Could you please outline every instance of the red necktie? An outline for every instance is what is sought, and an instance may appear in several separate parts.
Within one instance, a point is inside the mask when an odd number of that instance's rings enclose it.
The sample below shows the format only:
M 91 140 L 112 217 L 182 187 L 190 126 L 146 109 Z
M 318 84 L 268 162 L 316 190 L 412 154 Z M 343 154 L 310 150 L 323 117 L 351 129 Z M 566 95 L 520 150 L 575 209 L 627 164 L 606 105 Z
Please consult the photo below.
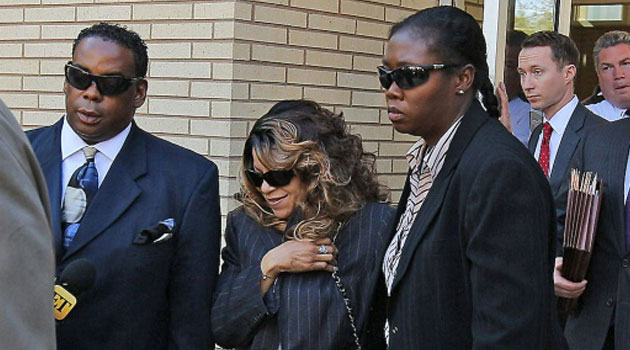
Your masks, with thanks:
M 543 137 L 539 157 L 538 162 L 542 169 L 546 177 L 549 177 L 549 173 L 550 153 L 549 146 L 552 128 L 548 121 L 543 124 Z

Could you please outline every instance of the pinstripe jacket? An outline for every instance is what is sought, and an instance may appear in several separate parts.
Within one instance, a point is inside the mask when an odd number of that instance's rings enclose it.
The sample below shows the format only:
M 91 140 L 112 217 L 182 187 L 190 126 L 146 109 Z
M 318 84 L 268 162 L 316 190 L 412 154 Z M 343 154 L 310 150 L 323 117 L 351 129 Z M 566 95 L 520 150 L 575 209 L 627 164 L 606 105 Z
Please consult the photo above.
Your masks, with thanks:
M 566 345 L 557 322 L 552 278 L 555 230 L 553 202 L 548 182 L 534 159 L 520 143 L 505 130 L 497 120 L 491 119 L 476 100 L 464 116 L 450 146 L 443 166 L 417 215 L 403 249 L 388 303 L 389 349 L 510 349 L 565 349 Z M 397 218 L 401 215 L 409 195 L 410 188 L 408 179 L 399 202 Z
M 212 330 L 218 344 L 225 347 L 249 349 L 278 349 L 279 344 L 283 350 L 296 349 L 351 349 L 354 341 L 347 311 L 341 295 L 330 273 L 322 271 L 302 273 L 285 273 L 280 275 L 273 286 L 264 297 L 260 294 L 259 284 L 261 259 L 268 251 L 283 242 L 282 233 L 272 228 L 263 228 L 246 214 L 241 207 L 228 214 L 225 237 L 226 245 L 222 254 L 223 264 L 212 310 Z M 385 204 L 368 203 L 349 220 L 337 237 L 339 274 L 348 294 L 359 334 L 364 347 L 383 347 L 382 317 L 378 317 L 370 307 L 374 296 L 384 290 L 380 268 L 384 251 L 388 242 L 394 210 Z M 384 312 L 384 304 L 376 303 L 376 308 L 382 306 Z
M 601 349 L 605 341 L 609 328 L 614 326 L 614 349 L 628 349 L 630 345 L 630 249 L 626 249 L 625 226 L 625 206 L 624 202 L 625 188 L 624 184 L 630 146 L 630 119 L 622 119 L 589 132 L 573 158 L 571 166 L 584 171 L 594 171 L 604 183 L 603 198 L 593 251 L 586 277 L 588 283 L 584 292 L 580 298 L 578 312 L 568 317 L 565 329 L 565 335 L 571 349 L 584 350 Z

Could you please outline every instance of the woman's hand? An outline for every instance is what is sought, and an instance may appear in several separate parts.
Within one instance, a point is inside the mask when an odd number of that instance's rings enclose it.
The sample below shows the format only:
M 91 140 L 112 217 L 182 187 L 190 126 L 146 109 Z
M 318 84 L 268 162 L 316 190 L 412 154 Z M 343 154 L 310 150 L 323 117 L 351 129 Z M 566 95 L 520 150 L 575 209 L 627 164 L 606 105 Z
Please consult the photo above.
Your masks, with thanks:
M 261 268 L 263 273 L 269 277 L 274 278 L 282 272 L 295 273 L 320 270 L 333 271 L 336 264 L 337 249 L 329 238 L 324 238 L 316 241 L 304 240 L 300 241 L 292 240 L 285 242 L 268 252 L 263 258 L 261 262 Z M 320 245 L 324 246 L 327 254 L 320 254 Z
M 301 240 L 303 241 L 292 240 L 285 242 L 266 253 L 261 262 L 261 271 L 265 278 L 261 279 L 260 284 L 260 289 L 263 295 L 267 292 L 279 274 L 283 272 L 292 273 L 298 273 L 312 271 L 323 270 L 331 272 L 335 269 L 336 263 L 337 249 L 329 238 L 325 238 L 314 241 L 310 240 Z M 320 246 L 324 246 L 326 253 L 320 254 Z

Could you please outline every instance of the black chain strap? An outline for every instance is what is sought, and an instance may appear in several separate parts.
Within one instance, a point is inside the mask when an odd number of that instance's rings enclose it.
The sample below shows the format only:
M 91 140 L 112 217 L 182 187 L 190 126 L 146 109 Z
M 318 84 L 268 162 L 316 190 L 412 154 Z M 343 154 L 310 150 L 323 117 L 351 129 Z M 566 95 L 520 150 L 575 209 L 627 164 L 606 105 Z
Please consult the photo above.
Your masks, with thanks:
M 346 308 L 348 315 L 353 334 L 355 344 L 357 349 L 360 350 L 362 349 L 359 339 L 355 322 L 355 318 L 351 307 L 350 300 L 346 292 L 346 290 L 338 274 L 338 268 L 335 268 L 332 274 L 334 280 L 337 288 L 340 292 Z M 335 236 L 333 238 L 333 243 L 335 243 L 338 234 L 342 226 L 341 223 L 337 229 Z
M 353 334 L 355 344 L 357 349 L 362 350 L 356 328 L 355 321 L 350 303 L 350 300 L 347 294 L 343 284 L 340 278 L 337 273 L 339 270 L 335 269 L 332 274 L 332 276 L 338 289 L 342 295 L 343 300 L 348 313 L 349 319 Z

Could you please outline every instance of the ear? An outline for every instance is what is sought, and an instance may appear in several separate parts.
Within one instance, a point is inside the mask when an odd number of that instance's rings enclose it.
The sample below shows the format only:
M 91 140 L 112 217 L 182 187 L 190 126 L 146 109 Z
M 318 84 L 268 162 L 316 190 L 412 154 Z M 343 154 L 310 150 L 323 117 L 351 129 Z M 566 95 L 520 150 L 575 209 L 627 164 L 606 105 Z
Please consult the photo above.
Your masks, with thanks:
M 135 108 L 137 108 L 141 107 L 144 103 L 146 98 L 148 86 L 148 81 L 147 83 L 146 79 L 143 79 L 139 81 L 134 85 L 135 89 L 134 97 L 133 102 Z
M 467 92 L 471 87 L 474 81 L 476 75 L 476 71 L 475 67 L 471 64 L 466 64 L 461 70 L 457 76 L 456 86 L 455 87 L 455 91 L 461 90 Z
M 577 69 L 575 65 L 571 64 L 570 64 L 564 67 L 564 75 L 565 83 L 572 83 L 574 80 L 577 73 Z

